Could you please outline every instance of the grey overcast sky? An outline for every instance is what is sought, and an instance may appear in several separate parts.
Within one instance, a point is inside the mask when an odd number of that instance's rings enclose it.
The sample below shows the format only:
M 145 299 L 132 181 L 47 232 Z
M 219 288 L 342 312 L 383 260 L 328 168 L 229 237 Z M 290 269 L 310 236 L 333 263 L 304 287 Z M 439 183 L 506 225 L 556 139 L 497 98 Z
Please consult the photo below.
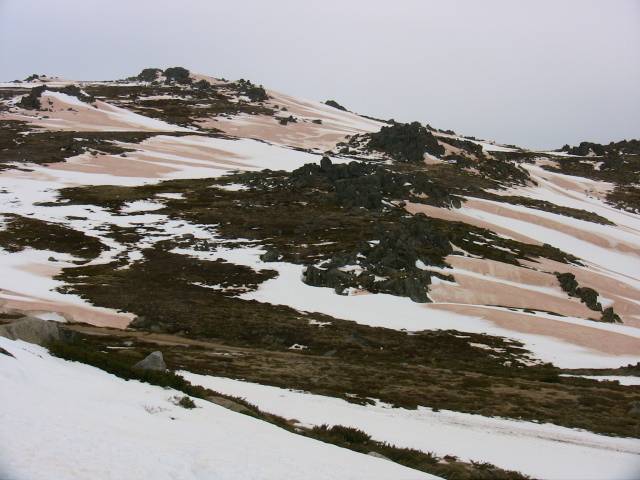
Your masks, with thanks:
M 640 0 L 535 0 L 527 1 L 325 0 L 319 1 L 271 0 L 0 0 L 0 80 L 6 81 L 40 72 L 75 79 L 115 79 L 135 74 L 144 67 L 184 66 L 194 71 L 232 79 L 247 78 L 280 91 L 318 100 L 333 98 L 359 113 L 405 121 L 415 120 L 470 135 L 537 148 L 553 148 L 583 140 L 603 142 L 640 137 Z

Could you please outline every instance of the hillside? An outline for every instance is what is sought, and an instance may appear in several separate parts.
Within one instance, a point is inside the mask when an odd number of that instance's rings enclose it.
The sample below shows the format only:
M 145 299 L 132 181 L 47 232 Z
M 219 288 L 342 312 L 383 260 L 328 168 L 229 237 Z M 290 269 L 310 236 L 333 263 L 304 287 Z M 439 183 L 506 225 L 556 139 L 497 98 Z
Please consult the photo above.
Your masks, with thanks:
M 102 442 L 110 449 L 132 435 L 152 457 L 126 457 L 109 478 L 123 478 L 134 469 L 157 478 L 276 478 L 305 476 L 313 478 L 419 478 L 637 478 L 640 470 L 640 156 L 637 139 L 602 145 L 588 142 L 542 153 L 413 123 L 404 124 L 357 114 L 333 100 L 324 103 L 291 97 L 245 80 L 229 81 L 176 68 L 143 70 L 138 76 L 116 81 L 74 81 L 37 75 L 0 85 L 0 331 L 0 385 L 6 399 L 0 452 L 0 469 L 15 479 L 34 478 L 56 458 L 56 478 L 101 478 L 97 470 L 73 471 L 72 463 L 86 464 L 95 452 L 85 441 L 108 427 L 93 417 L 129 412 Z M 78 457 L 60 456 L 53 444 L 64 425 L 76 421 L 85 426 L 69 439 Z M 161 351 L 170 373 L 152 376 L 131 367 L 154 351 Z M 38 397 L 49 398 L 61 417 L 43 423 L 42 458 L 34 451 L 35 426 L 48 413 Z M 231 395 L 252 403 L 232 412 L 210 402 L 213 395 L 238 405 Z M 196 398 L 197 409 L 182 409 L 166 402 L 175 394 Z M 254 453 L 242 468 L 235 459 L 242 448 Z M 86 394 L 95 388 L 105 393 L 100 400 Z M 536 461 L 534 451 L 545 451 L 546 462 Z M 139 406 L 160 403 L 157 413 Z M 182 420 L 171 428 L 174 413 Z M 169 436 L 176 444 L 160 444 Z

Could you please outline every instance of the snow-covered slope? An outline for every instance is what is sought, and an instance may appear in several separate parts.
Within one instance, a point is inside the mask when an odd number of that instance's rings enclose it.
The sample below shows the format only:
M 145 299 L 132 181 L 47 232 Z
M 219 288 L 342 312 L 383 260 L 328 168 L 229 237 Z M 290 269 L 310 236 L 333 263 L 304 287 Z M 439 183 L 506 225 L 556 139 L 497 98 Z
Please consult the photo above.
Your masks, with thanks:
M 436 412 L 426 408 L 411 410 L 396 408 L 381 403 L 365 406 L 352 404 L 343 400 L 236 380 L 179 372 L 190 382 L 224 393 L 243 398 L 265 411 L 297 420 L 304 425 L 336 424 L 355 427 L 369 433 L 376 439 L 404 447 L 434 452 L 439 455 L 454 454 L 466 460 L 487 461 L 504 468 L 519 471 L 538 479 L 619 479 L 634 480 L 640 470 L 640 440 L 613 438 L 551 425 L 492 418 L 447 411 Z
M 176 405 L 172 399 L 177 392 L 133 381 L 126 381 L 89 366 L 52 357 L 45 349 L 19 341 L 11 341 L 0 337 L 0 346 L 12 355 L 0 354 L 0 477 L 4 480 L 64 480 L 93 478 L 122 480 L 146 478 L 180 480 L 227 480 L 300 478 L 332 480 L 336 478 L 353 479 L 408 480 L 433 479 L 437 477 L 406 468 L 389 461 L 357 453 L 290 433 L 267 423 L 202 400 L 195 399 L 196 409 L 186 409 Z
M 268 291 L 287 292 L 279 287 L 289 280 L 297 284 L 292 288 L 311 289 L 296 280 L 297 272 L 289 279 L 279 278 L 274 291 L 268 282 L 256 293 L 256 298 L 379 325 L 375 318 L 400 307 L 408 312 L 396 321 L 387 316 L 383 325 L 393 328 L 422 329 L 449 328 L 508 335 L 523 341 L 544 360 L 568 367 L 604 367 L 625 365 L 640 360 L 640 340 L 636 331 L 614 326 L 601 326 L 588 321 L 570 323 L 559 317 L 504 310 L 497 314 L 495 308 L 482 305 L 500 305 L 556 311 L 572 317 L 585 317 L 590 314 L 584 305 L 568 297 L 558 288 L 554 276 L 546 274 L 531 278 L 531 270 L 505 265 L 506 279 L 486 260 L 471 265 L 465 257 L 451 257 L 452 264 L 467 262 L 462 268 L 446 269 L 443 273 L 453 274 L 457 283 L 435 283 L 429 293 L 435 304 L 420 306 L 405 299 L 376 297 L 336 298 L 330 302 L 302 302 L 303 297 L 273 298 Z M 115 217 L 93 207 L 72 206 L 40 207 L 34 203 L 55 201 L 56 189 L 75 185 L 138 185 L 162 179 L 216 177 L 235 170 L 257 170 L 265 168 L 292 170 L 306 163 L 318 163 L 320 156 L 249 139 L 234 140 L 199 136 L 172 137 L 159 135 L 132 146 L 135 150 L 124 158 L 118 155 L 78 155 L 65 162 L 46 166 L 30 165 L 30 171 L 8 170 L 0 172 L 2 213 L 14 213 L 64 223 L 102 237 L 101 226 L 107 223 L 130 225 L 137 222 L 164 222 L 161 216 L 141 215 L 127 218 Z M 523 207 L 470 199 L 463 208 L 453 210 L 411 203 L 407 210 L 490 228 L 509 237 L 553 244 L 592 262 L 588 268 L 571 268 L 580 281 L 586 280 L 623 313 L 626 324 L 635 328 L 640 310 L 640 281 L 636 279 L 640 238 L 636 231 L 637 215 L 615 211 L 596 199 L 590 199 L 580 189 L 564 195 L 565 202 L 582 202 L 622 224 L 614 226 L 600 225 Z M 55 283 L 42 281 L 59 271 L 62 264 L 48 262 L 51 254 L 22 254 L 25 263 L 15 254 L 0 265 L 8 282 L 0 293 L 10 307 L 19 307 L 29 311 L 52 310 L 101 325 L 110 324 L 102 312 L 66 305 L 79 302 L 50 291 Z M 538 187 L 522 192 L 528 195 L 551 199 L 553 184 L 540 177 Z M 17 269 L 32 279 L 16 283 L 8 272 Z M 69 216 L 91 219 L 87 221 L 68 221 Z M 550 263 L 543 269 L 551 272 L 559 267 Z M 332 294 L 310 289 L 312 296 Z M 114 319 L 113 326 L 124 326 L 122 320 Z M 601 242 L 607 242 L 612 246 L 605 249 Z M 46 290 L 37 293 L 37 284 Z M 356 308 L 347 306 L 353 303 L 362 304 Z M 344 302 L 346 311 L 337 307 Z M 345 161 L 335 156 L 333 162 Z M 49 300 L 53 295 L 58 303 Z M 29 289 L 20 291 L 20 285 Z

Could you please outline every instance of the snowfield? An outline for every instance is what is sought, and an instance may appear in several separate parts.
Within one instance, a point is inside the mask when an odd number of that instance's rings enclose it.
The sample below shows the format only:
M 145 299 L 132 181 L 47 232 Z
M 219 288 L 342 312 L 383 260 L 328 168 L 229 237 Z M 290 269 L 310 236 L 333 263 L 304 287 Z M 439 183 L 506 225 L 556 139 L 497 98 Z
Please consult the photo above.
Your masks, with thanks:
M 80 480 L 93 479 L 134 480 L 140 479 L 169 480 L 222 480 L 303 478 L 332 480 L 337 479 L 426 480 L 439 478 L 385 460 L 354 452 L 290 433 L 270 424 L 195 398 L 197 409 L 187 410 L 174 404 L 171 399 L 177 392 L 134 381 L 126 381 L 90 366 L 53 357 L 43 348 L 19 341 L 11 341 L 0 337 L 0 346 L 16 358 L 0 353 L 0 477 L 4 480 Z
M 309 426 L 326 424 L 351 426 L 363 430 L 379 441 L 385 441 L 400 447 L 413 448 L 439 455 L 455 455 L 464 460 L 485 461 L 506 469 L 515 470 L 539 479 L 580 479 L 587 480 L 614 479 L 636 480 L 640 471 L 640 440 L 608 437 L 548 424 L 525 422 L 447 411 L 434 412 L 429 408 L 420 407 L 416 410 L 395 408 L 379 402 L 375 405 L 364 406 L 350 403 L 344 400 L 231 379 L 179 372 L 185 378 L 191 382 L 219 392 L 243 398 L 265 411 L 298 420 L 300 424 Z

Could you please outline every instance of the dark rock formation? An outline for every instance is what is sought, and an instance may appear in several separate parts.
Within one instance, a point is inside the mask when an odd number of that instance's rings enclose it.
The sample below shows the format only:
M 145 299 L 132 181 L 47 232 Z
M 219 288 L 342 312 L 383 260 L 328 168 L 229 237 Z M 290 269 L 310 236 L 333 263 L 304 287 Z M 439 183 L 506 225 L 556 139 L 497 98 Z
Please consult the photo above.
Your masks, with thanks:
M 141 81 L 145 81 L 150 82 L 157 80 L 160 75 L 164 72 L 158 68 L 145 68 L 138 74 L 136 78 Z
M 446 151 L 429 130 L 417 122 L 407 124 L 398 123 L 388 126 L 383 126 L 379 132 L 370 134 L 369 146 L 374 149 L 386 153 L 396 160 L 402 162 L 422 162 L 424 157 L 425 152 L 435 155 L 441 155 Z
M 343 111 L 347 111 L 347 109 L 334 100 L 328 100 L 324 102 L 327 105 L 332 107 Z

